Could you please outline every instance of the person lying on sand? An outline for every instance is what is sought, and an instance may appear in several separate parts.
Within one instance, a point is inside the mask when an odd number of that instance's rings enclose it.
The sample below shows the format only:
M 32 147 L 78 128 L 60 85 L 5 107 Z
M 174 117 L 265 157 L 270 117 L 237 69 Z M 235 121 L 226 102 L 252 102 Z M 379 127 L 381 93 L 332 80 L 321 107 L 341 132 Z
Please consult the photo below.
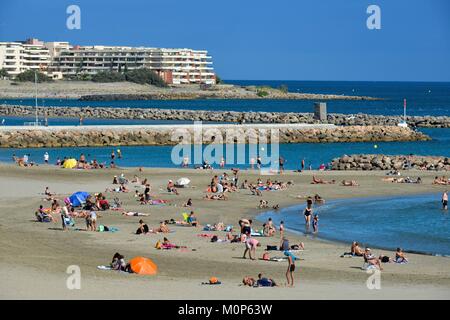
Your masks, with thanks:
M 439 177 L 436 176 L 432 184 L 439 185 L 450 185 L 450 181 L 445 176 Z
M 207 200 L 228 200 L 227 196 L 225 194 L 221 193 L 217 194 L 209 194 L 205 195 L 204 199 Z
M 311 184 L 335 184 L 335 180 L 328 181 L 323 179 L 317 178 L 313 175 L 313 182 L 312 180 Z
M 359 184 L 354 180 L 342 180 L 341 183 L 342 186 L 359 186 Z
M 123 210 L 122 215 L 129 216 L 149 216 L 149 214 L 145 213 L 136 212 L 132 211 L 124 211 Z
M 119 187 L 115 188 L 108 188 L 104 191 L 107 192 L 114 192 L 121 193 L 119 192 L 127 193 L 131 191 L 123 184 L 120 184 Z
M 273 279 L 265 277 L 264 278 L 262 273 L 259 273 L 258 275 L 258 279 L 256 282 L 256 286 L 259 287 L 273 287 L 277 286 L 277 285 Z

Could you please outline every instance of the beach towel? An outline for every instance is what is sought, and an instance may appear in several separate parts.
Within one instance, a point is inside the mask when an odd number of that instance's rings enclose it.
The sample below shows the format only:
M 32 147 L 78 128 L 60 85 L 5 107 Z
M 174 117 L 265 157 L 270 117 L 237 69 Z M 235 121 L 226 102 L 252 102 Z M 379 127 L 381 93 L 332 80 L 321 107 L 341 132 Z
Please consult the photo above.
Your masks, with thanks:
M 96 269 L 103 270 L 113 270 L 111 266 L 100 265 L 96 267 L 98 268 Z

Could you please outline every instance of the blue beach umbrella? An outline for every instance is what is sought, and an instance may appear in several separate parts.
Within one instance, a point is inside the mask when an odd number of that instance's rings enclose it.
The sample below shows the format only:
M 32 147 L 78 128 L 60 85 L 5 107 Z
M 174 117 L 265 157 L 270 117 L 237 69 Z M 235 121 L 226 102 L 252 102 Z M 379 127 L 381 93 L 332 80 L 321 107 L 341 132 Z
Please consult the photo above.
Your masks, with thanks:
M 80 191 L 73 194 L 69 197 L 70 203 L 71 201 L 72 206 L 76 207 L 80 206 L 85 203 L 90 194 L 86 192 Z

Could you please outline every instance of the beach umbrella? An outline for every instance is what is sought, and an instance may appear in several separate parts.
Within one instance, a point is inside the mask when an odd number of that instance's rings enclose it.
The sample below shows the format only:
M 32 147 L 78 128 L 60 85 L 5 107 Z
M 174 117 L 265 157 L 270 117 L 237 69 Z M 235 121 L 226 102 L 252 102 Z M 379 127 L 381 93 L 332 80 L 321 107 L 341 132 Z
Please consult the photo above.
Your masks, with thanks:
M 177 185 L 180 186 L 185 186 L 189 184 L 190 183 L 190 179 L 186 178 L 187 177 L 183 177 L 179 179 L 176 182 Z
M 90 194 L 86 192 L 80 191 L 73 194 L 69 197 L 69 200 L 72 205 L 72 206 L 76 207 L 80 206 L 85 203 Z
M 138 274 L 149 275 L 155 275 L 157 272 L 157 265 L 150 259 L 143 257 L 135 257 L 129 261 L 132 271 Z
M 68 159 L 64 161 L 63 167 L 66 168 L 72 169 L 72 168 L 76 167 L 77 163 L 77 160 L 72 158 L 70 159 Z

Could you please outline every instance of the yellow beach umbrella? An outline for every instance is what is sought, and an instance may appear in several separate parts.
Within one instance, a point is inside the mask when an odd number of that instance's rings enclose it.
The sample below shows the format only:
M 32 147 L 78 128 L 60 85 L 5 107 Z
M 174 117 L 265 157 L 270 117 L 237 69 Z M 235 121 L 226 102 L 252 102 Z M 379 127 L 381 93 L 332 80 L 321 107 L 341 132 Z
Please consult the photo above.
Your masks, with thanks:
M 72 169 L 73 168 L 77 166 L 77 160 L 73 158 L 69 159 L 68 159 L 64 161 L 63 167 L 66 168 Z

